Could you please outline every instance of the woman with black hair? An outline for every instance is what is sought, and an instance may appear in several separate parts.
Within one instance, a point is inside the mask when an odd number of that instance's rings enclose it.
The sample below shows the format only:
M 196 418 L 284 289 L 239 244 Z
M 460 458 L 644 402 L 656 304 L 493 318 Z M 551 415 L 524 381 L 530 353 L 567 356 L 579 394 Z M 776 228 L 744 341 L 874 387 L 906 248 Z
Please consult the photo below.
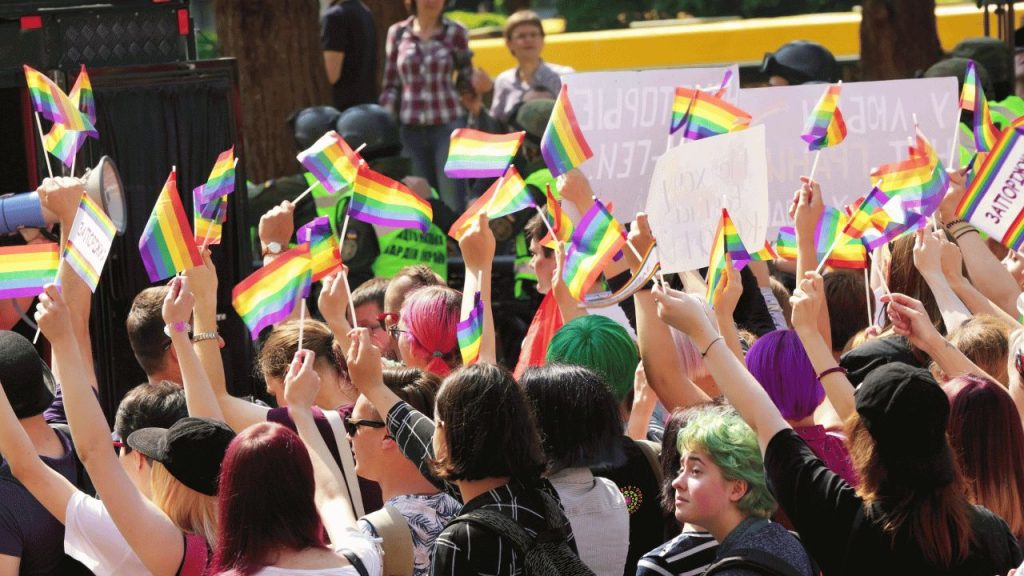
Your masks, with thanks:
M 629 545 L 629 515 L 624 496 L 615 483 L 606 478 L 595 477 L 590 468 L 605 465 L 618 465 L 626 462 L 622 444 L 623 426 L 617 403 L 610 389 L 595 372 L 579 366 L 553 364 L 527 369 L 519 381 L 530 401 L 540 429 L 549 470 L 548 478 L 557 492 L 573 530 L 581 559 L 598 575 L 621 575 L 625 566 Z
M 449 523 L 436 542 L 431 567 L 431 574 L 516 574 L 521 570 L 528 550 L 543 542 L 546 559 L 555 559 L 563 573 L 590 573 L 576 555 L 572 529 L 550 484 L 541 478 L 547 467 L 535 421 L 525 394 L 508 371 L 491 364 L 477 364 L 457 370 L 445 379 L 436 398 L 434 420 L 410 407 L 383 384 L 380 351 L 372 344 L 367 329 L 358 329 L 350 333 L 352 343 L 347 358 L 354 383 L 386 419 L 388 430 L 406 456 L 418 465 L 422 473 L 444 491 L 464 502 L 462 515 Z

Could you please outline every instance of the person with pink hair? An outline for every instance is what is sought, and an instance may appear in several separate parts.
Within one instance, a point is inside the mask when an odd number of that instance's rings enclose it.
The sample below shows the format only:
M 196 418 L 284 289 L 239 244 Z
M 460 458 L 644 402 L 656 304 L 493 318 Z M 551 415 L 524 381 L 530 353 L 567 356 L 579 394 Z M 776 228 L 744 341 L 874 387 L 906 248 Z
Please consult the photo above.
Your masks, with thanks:
M 463 296 L 456 290 L 442 286 L 431 286 L 418 289 L 409 295 L 402 307 L 398 325 L 389 329 L 397 341 L 403 363 L 409 367 L 421 369 L 443 378 L 462 363 L 457 336 L 457 326 Z

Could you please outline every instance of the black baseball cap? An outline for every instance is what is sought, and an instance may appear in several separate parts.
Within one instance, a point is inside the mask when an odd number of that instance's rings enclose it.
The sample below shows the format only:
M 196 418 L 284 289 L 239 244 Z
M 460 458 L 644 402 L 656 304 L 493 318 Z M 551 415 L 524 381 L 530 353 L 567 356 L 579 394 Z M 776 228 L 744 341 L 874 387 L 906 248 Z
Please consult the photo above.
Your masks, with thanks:
M 193 490 L 214 497 L 218 491 L 220 467 L 229 445 L 235 436 L 234 431 L 222 422 L 205 418 L 188 417 L 180 420 L 169 428 L 144 428 L 131 433 L 126 442 L 133 449 L 165 466 L 172 476 Z
M 0 382 L 17 418 L 21 419 L 35 416 L 44 412 L 53 401 L 54 380 L 51 372 L 29 340 L 16 332 L 0 330 Z

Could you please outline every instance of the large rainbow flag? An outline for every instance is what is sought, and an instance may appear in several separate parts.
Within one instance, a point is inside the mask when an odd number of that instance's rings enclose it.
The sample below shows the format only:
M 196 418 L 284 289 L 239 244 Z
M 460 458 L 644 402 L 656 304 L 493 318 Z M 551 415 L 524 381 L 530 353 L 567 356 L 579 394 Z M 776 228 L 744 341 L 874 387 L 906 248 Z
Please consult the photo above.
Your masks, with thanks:
M 433 214 L 430 204 L 411 191 L 404 185 L 373 170 L 364 163 L 359 166 L 353 189 L 352 201 L 347 212 L 350 216 L 364 222 L 397 228 L 418 228 L 425 234 L 431 225 Z
M 342 270 L 342 261 L 338 241 L 332 230 L 329 217 L 318 217 L 296 230 L 297 242 L 309 244 L 310 249 L 312 272 L 312 282 L 316 282 L 328 275 Z
M 326 133 L 310 147 L 298 154 L 297 159 L 309 172 L 313 174 L 328 193 L 333 194 L 347 190 L 354 186 L 360 165 L 364 164 L 360 155 L 352 149 L 338 133 L 332 130 Z
M 25 64 L 23 68 L 34 109 L 49 120 L 64 125 L 67 130 L 82 132 L 92 132 L 96 129 L 87 116 L 81 113 L 78 107 L 54 82 L 44 75 Z
M 510 165 L 525 136 L 524 131 L 507 134 L 492 134 L 469 128 L 461 128 L 453 131 L 450 138 L 449 153 L 444 170 L 446 175 L 452 178 L 485 178 L 502 176 Z
M 474 296 L 474 304 L 466 317 L 461 319 L 457 325 L 457 337 L 464 365 L 468 366 L 478 361 L 482 342 L 484 319 L 484 310 L 480 292 L 478 290 Z
M 1017 162 L 1018 156 L 1011 153 L 1024 135 L 1024 116 L 1014 121 L 1011 127 L 1005 131 L 995 146 L 982 163 L 957 209 L 959 217 L 977 224 L 981 216 L 977 211 L 988 195 L 1004 194 L 1002 188 L 994 186 L 998 176 L 1009 163 Z M 994 213 L 986 219 L 985 223 L 990 225 L 978 227 L 992 229 L 992 221 L 997 218 L 994 225 L 999 226 L 1000 234 L 991 234 L 1004 245 L 1015 250 L 1024 249 L 1024 209 L 1015 213 L 1010 210 L 1009 202 L 1004 200 L 996 206 L 1006 206 L 1006 211 L 998 214 Z
M 567 250 L 562 274 L 568 288 L 574 298 L 580 300 L 608 264 L 619 252 L 626 242 L 624 230 L 607 209 L 599 200 L 595 200 L 594 204 L 583 217 L 573 233 L 570 244 Z
M 486 209 L 490 219 L 495 219 L 535 206 L 533 199 L 530 194 L 522 177 L 514 166 L 510 166 L 504 174 L 503 178 L 496 180 L 486 192 L 471 204 L 468 208 L 449 229 L 447 234 L 459 242 L 479 213 Z
M 542 155 L 553 176 L 557 177 L 571 170 L 593 156 L 592 152 L 579 126 L 569 98 L 567 84 L 563 83 L 547 126 L 543 135 L 540 146 Z
M 64 249 L 63 258 L 91 289 L 95 292 L 117 229 L 105 212 L 87 194 L 83 194 Z
M 847 129 L 838 105 L 842 85 L 835 84 L 829 86 L 816 105 L 806 124 L 804 134 L 800 137 L 808 144 L 809 150 L 813 151 L 837 145 L 845 139 L 847 133 Z
M 59 246 L 55 243 L 19 245 L 0 247 L 0 298 L 11 298 L 35 296 L 43 292 L 44 285 L 55 282 L 59 266 Z
M 154 282 L 173 276 L 177 273 L 203 264 L 176 186 L 176 175 L 173 170 L 168 177 L 139 240 L 139 248 L 149 279 Z
M 300 300 L 308 296 L 311 286 L 311 271 L 310 249 L 306 243 L 281 254 L 269 264 L 259 269 L 234 287 L 232 291 L 232 305 L 249 329 L 252 339 L 257 340 L 261 331 L 266 327 L 286 319 Z
M 748 127 L 751 121 L 751 115 L 721 98 L 698 89 L 680 87 L 676 89 L 672 110 L 672 116 L 669 134 L 684 128 L 684 139 L 697 140 L 712 136 L 741 130 Z

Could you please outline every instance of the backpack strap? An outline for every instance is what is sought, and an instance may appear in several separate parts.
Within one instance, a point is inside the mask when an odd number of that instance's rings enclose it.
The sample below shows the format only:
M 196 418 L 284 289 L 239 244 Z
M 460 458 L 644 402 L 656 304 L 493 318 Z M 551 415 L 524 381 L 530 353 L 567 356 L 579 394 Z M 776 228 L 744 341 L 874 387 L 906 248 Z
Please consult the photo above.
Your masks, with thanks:
M 376 533 L 382 540 L 384 572 L 384 576 L 407 576 L 413 574 L 414 562 L 414 550 L 411 529 L 405 517 L 393 506 L 385 504 L 382 509 L 368 514 L 362 518 L 371 525 Z
M 343 549 L 339 551 L 349 562 L 359 575 L 360 576 L 369 576 L 369 573 L 359 557 L 352 551 Z
M 355 470 L 355 462 L 345 434 L 341 416 L 336 410 L 323 410 L 323 415 L 331 427 L 339 454 L 339 462 L 347 489 L 350 503 L 356 517 L 361 517 L 365 514 L 361 492 Z
M 656 478 L 658 486 L 662 486 L 664 481 L 663 471 L 660 462 L 660 455 L 661 447 L 654 443 L 646 440 L 634 440 L 634 441 L 647 460 Z
M 485 509 L 477 509 L 457 517 L 450 522 L 448 526 L 458 523 L 467 523 L 475 525 L 510 540 L 517 551 L 523 556 L 532 547 L 534 540 L 520 525 L 501 513 Z
M 800 572 L 790 565 L 776 556 L 764 550 L 747 548 L 743 548 L 734 551 L 731 555 L 716 562 L 710 566 L 703 576 L 709 576 L 741 568 L 766 576 L 803 576 Z

